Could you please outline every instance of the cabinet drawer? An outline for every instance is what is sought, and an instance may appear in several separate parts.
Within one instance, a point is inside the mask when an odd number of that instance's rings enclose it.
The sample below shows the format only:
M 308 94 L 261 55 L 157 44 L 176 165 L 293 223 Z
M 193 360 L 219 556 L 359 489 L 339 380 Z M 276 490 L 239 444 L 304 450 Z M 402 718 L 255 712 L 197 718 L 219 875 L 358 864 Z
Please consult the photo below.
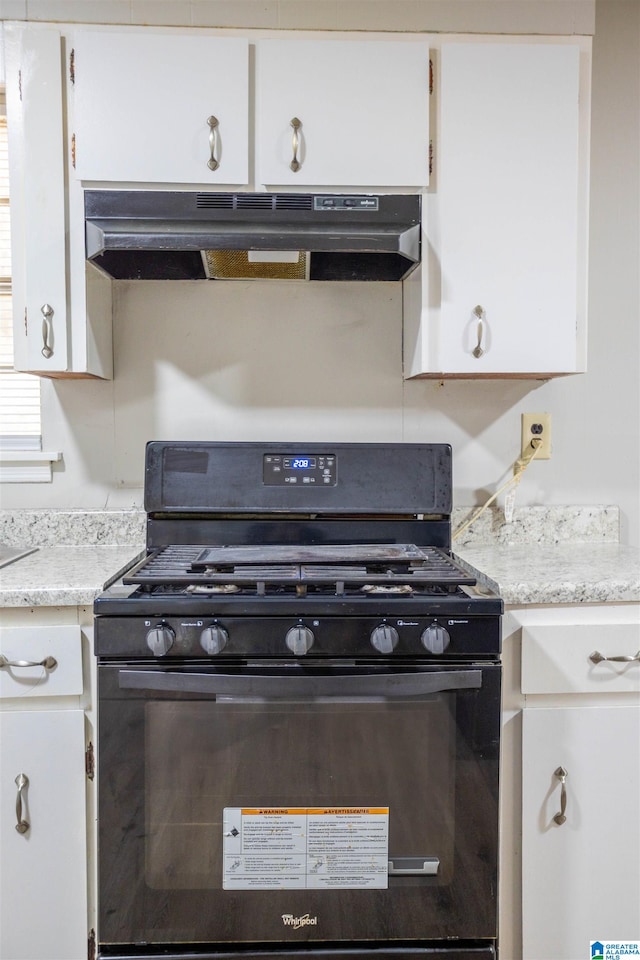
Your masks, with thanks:
M 81 694 L 83 689 L 81 630 L 79 626 L 65 625 L 47 627 L 43 626 L 8 628 L 0 628 L 0 663 L 7 664 L 0 667 L 0 699 L 45 697 Z M 42 664 L 48 658 L 52 658 L 56 663 Z
M 638 623 L 587 623 L 581 624 L 544 624 L 525 626 L 522 631 L 521 691 L 526 694 L 638 692 L 640 688 L 640 628 Z M 628 660 L 616 659 L 601 659 L 598 663 L 590 658 L 597 653 L 603 658 L 632 658 Z

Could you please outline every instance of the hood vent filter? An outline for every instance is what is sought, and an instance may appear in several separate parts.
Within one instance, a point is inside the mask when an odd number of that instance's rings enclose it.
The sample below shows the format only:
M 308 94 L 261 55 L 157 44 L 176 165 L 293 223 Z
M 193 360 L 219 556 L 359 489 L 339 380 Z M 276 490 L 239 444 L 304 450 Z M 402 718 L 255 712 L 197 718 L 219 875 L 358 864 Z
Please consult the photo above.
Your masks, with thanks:
M 202 253 L 207 278 L 219 280 L 228 279 L 265 279 L 304 280 L 308 279 L 308 255 L 301 251 L 295 251 L 289 256 L 287 252 L 277 255 L 278 259 L 252 256 L 249 251 L 225 250 L 207 250 Z

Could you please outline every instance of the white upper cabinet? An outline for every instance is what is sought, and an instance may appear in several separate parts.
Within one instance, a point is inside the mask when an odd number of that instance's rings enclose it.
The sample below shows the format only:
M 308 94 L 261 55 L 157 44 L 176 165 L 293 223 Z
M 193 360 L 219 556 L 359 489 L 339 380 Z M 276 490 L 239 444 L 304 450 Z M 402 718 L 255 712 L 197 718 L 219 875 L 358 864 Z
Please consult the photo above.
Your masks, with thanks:
M 51 376 L 111 376 L 111 285 L 105 274 L 85 263 L 83 190 L 92 184 L 234 190 L 391 191 L 423 194 L 421 265 L 402 282 L 404 377 L 543 378 L 586 370 L 586 332 L 591 40 L 586 37 L 508 37 L 324 34 L 254 34 L 242 37 L 213 31 L 13 23 L 4 25 L 10 160 L 16 368 Z
M 9 155 L 14 322 L 14 348 L 16 368 L 20 370 L 66 369 L 68 361 L 66 265 L 65 234 L 64 161 L 61 39 L 57 31 L 32 31 L 12 30 L 6 27 L 5 46 Z
M 67 144 L 65 138 L 63 39 L 60 30 L 50 25 L 13 24 L 3 25 L 8 127 L 12 262 L 12 297 L 14 328 L 14 362 L 17 370 L 53 377 L 110 377 L 112 373 L 111 320 L 111 293 L 109 281 L 92 266 L 85 266 L 83 194 L 79 184 L 67 181 Z
M 247 185 L 249 173 L 248 41 L 244 38 L 207 36 L 175 31 L 158 33 L 148 30 L 118 31 L 81 29 L 73 34 L 73 99 L 76 177 L 82 180 Z
M 428 183 L 428 116 L 429 50 L 425 41 L 265 39 L 256 40 L 255 141 L 248 117 L 254 113 L 249 86 L 249 42 L 243 38 L 136 30 L 78 29 L 73 36 L 73 129 L 75 136 L 75 174 L 80 180 L 241 186 L 277 185 L 369 187 L 401 186 L 418 188 Z M 255 178 L 252 151 L 255 144 L 257 159 Z
M 434 143 L 434 176 L 423 206 L 422 268 L 405 282 L 405 376 L 547 376 L 584 370 L 586 346 L 586 262 L 589 88 L 589 40 L 563 42 L 443 42 L 436 60 Z
M 258 181 L 265 185 L 426 187 L 429 173 L 429 47 L 424 41 L 310 40 L 261 40 L 257 45 L 257 117 Z

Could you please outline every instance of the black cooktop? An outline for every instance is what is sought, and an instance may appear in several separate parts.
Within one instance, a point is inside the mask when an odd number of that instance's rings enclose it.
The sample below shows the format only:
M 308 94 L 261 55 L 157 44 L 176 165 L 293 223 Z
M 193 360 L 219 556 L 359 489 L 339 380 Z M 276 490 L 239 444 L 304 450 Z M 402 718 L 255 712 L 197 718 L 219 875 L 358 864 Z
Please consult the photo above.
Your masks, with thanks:
M 158 589 L 185 586 L 204 592 L 224 592 L 224 588 L 241 587 L 264 595 L 268 586 L 296 586 L 299 594 L 308 587 L 325 586 L 340 596 L 353 587 L 362 588 L 367 592 L 386 589 L 409 593 L 430 588 L 441 588 L 452 592 L 462 585 L 473 585 L 476 581 L 471 575 L 442 550 L 432 547 L 419 547 L 414 544 L 369 544 L 337 545 L 272 544 L 229 546 L 173 545 L 154 551 L 124 576 L 123 583 Z

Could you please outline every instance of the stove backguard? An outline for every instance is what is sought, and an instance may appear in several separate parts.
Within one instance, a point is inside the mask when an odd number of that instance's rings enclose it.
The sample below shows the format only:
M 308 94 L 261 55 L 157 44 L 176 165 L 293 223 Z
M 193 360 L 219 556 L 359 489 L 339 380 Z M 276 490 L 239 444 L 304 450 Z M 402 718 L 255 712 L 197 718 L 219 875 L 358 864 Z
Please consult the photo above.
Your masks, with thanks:
M 285 515 L 383 516 L 450 515 L 452 490 L 451 447 L 445 444 L 358 444 L 307 442 L 303 443 L 237 443 L 152 441 L 146 448 L 145 508 L 149 514 L 162 514 L 176 517 L 182 514 L 241 514 L 262 516 Z

